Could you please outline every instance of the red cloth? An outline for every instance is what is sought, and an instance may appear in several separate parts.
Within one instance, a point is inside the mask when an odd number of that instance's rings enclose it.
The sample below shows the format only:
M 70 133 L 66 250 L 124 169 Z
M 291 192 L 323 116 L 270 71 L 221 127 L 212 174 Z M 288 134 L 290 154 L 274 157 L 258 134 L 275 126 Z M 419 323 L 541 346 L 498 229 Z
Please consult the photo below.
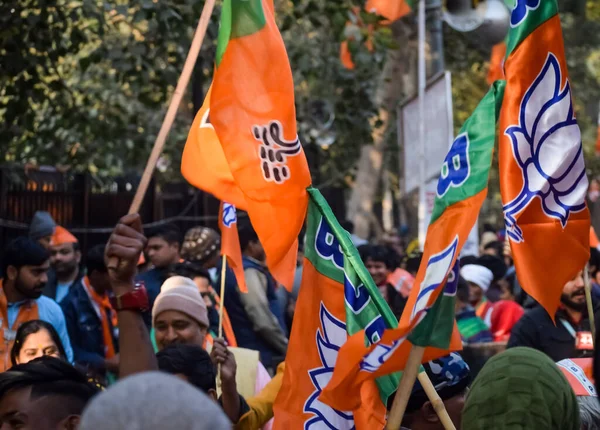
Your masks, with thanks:
M 507 300 L 502 300 L 494 303 L 491 316 L 491 331 L 495 342 L 503 341 L 507 341 L 510 336 L 512 328 L 525 312 L 520 305 L 513 301 Z

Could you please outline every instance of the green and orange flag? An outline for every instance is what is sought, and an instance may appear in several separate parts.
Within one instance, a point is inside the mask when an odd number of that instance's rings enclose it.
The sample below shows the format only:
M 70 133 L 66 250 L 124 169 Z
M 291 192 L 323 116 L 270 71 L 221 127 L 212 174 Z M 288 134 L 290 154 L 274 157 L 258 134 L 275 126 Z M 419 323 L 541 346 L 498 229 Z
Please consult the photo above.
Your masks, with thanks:
M 268 266 L 273 276 L 286 287 L 291 288 L 296 264 L 297 238 L 302 227 L 308 202 L 306 189 L 311 183 L 310 172 L 296 129 L 293 79 L 285 47 L 275 22 L 273 0 L 224 0 L 221 10 L 221 20 L 217 48 L 216 69 L 210 93 L 201 112 L 197 116 L 189 136 L 182 163 L 182 170 L 188 181 L 247 212 L 265 250 Z
M 589 257 L 589 240 L 590 218 L 585 201 L 588 185 L 584 162 L 581 135 L 575 116 L 573 99 L 567 71 L 561 26 L 556 0 L 517 0 L 512 8 L 505 66 L 506 87 L 499 123 L 499 148 L 500 182 L 505 222 L 519 281 L 525 290 L 545 308 L 552 317 L 557 309 L 564 284 L 582 270 Z
M 467 121 L 454 141 L 441 168 L 431 220 L 427 232 L 422 261 L 398 328 L 385 331 L 380 341 L 372 344 L 365 342 L 366 331 L 361 331 L 349 338 L 340 350 L 338 364 L 330 381 L 323 391 L 321 398 L 324 403 L 341 410 L 352 410 L 358 406 L 360 399 L 356 393 L 360 393 L 363 383 L 404 368 L 412 345 L 426 347 L 422 361 L 428 361 L 462 348 L 462 343 L 454 320 L 456 288 L 459 268 L 458 256 L 476 220 L 487 193 L 488 181 L 495 141 L 495 127 L 505 82 L 500 81 L 495 83 Z
M 367 383 L 353 395 L 357 398 L 357 406 L 351 410 L 336 410 L 320 401 L 319 396 L 331 377 L 338 361 L 338 352 L 349 336 L 363 330 L 369 342 L 378 342 L 385 329 L 397 327 L 397 321 L 363 264 L 348 234 L 340 225 L 320 192 L 313 188 L 309 188 L 309 202 L 302 277 L 286 359 L 286 366 L 281 388 L 274 405 L 275 430 L 329 429 L 382 429 L 385 424 L 387 397 L 397 389 L 398 375 L 392 374 Z

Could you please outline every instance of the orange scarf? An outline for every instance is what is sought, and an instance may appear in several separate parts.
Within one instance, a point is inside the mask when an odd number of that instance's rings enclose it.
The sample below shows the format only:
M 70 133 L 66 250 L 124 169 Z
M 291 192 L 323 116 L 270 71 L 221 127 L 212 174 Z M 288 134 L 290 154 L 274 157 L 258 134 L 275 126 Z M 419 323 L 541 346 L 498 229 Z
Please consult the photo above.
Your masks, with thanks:
M 91 286 L 88 276 L 84 276 L 82 282 L 90 297 L 96 305 L 95 308 L 101 321 L 105 354 L 105 358 L 109 359 L 115 356 L 115 349 L 107 312 L 109 312 L 113 328 L 117 326 L 118 322 L 116 313 L 111 305 L 107 294 L 100 296 Z
M 0 325 L 0 354 L 4 357 L 0 362 L 0 373 L 11 367 L 10 354 L 13 347 L 16 330 L 25 322 L 39 319 L 38 303 L 34 300 L 27 301 L 20 306 L 18 315 L 11 328 L 8 326 L 9 322 L 8 315 L 8 303 L 2 287 L 2 279 L 0 279 L 0 312 L 1 316 Z

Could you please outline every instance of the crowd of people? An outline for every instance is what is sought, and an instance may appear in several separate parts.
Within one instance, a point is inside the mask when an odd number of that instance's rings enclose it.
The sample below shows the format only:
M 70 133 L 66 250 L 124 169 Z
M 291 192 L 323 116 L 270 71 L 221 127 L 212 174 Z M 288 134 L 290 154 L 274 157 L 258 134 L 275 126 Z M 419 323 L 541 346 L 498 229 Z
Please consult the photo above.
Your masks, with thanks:
M 167 223 L 145 232 L 137 214 L 122 218 L 107 243 L 91 247 L 83 256 L 77 238 L 53 220 L 48 212 L 39 212 L 33 217 L 28 235 L 16 238 L 6 245 L 1 262 L 0 301 L 1 318 L 0 429 L 22 429 L 270 429 L 273 424 L 273 405 L 282 383 L 287 348 L 302 271 L 302 251 L 299 255 L 294 287 L 289 291 L 279 286 L 266 267 L 264 250 L 249 221 L 239 219 L 239 235 L 247 293 L 241 293 L 232 270 L 226 269 L 224 307 L 217 292 L 221 278 L 220 233 L 202 225 L 182 234 L 176 226 Z M 480 255 L 462 256 L 456 298 L 456 321 L 465 349 L 499 345 L 508 350 L 491 358 L 477 375 L 458 352 L 423 365 L 457 429 L 600 429 L 600 407 L 594 387 L 592 330 L 581 271 L 564 286 L 560 307 L 552 317 L 519 286 L 509 249 L 501 233 L 487 227 L 481 238 Z M 405 245 L 395 233 L 374 244 L 352 235 L 352 223 L 344 223 L 370 275 L 395 316 L 400 319 L 422 258 L 413 242 Z M 403 421 L 404 428 L 415 430 L 444 429 L 436 410 L 420 383 L 415 383 Z M 600 320 L 600 252 L 592 248 L 589 267 L 596 321 Z

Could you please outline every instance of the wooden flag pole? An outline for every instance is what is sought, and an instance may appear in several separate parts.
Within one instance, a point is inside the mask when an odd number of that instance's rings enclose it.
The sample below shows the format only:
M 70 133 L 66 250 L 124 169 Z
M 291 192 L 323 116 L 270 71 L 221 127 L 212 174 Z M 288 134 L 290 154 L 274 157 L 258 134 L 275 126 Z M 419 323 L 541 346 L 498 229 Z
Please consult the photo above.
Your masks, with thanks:
M 592 301 L 591 290 L 591 284 L 589 276 L 589 263 L 586 263 L 583 272 L 584 285 L 587 307 L 588 312 L 588 316 L 590 323 L 590 330 L 591 328 L 593 346 L 595 346 L 596 337 L 596 333 L 595 318 Z
M 206 0 L 181 74 L 159 132 L 154 144 L 139 185 L 135 194 L 128 213 L 130 214 L 138 212 L 140 208 L 148 187 L 158 160 L 163 150 L 167 138 L 173 123 L 184 93 L 187 87 L 201 48 L 214 7 L 216 0 Z M 110 269 L 116 269 L 119 263 L 118 259 L 111 258 L 106 266 Z
M 220 295 L 219 314 L 219 318 L 218 337 L 222 339 L 223 325 L 224 298 L 225 289 L 226 267 L 226 263 L 227 259 L 225 255 L 223 255 L 222 258 L 221 272 L 220 287 Z M 217 367 L 217 383 L 220 387 L 221 381 L 221 364 L 219 363 Z
M 418 374 L 425 348 L 418 346 L 413 346 L 410 351 L 406 365 L 401 377 L 400 381 L 388 419 L 386 427 L 387 430 L 396 430 L 400 429 L 402 421 L 408 401 L 412 392 L 412 389 Z
M 418 375 L 418 379 L 441 422 L 445 430 L 456 430 L 456 429 L 446 409 L 442 399 L 440 397 L 426 372 L 420 372 Z

